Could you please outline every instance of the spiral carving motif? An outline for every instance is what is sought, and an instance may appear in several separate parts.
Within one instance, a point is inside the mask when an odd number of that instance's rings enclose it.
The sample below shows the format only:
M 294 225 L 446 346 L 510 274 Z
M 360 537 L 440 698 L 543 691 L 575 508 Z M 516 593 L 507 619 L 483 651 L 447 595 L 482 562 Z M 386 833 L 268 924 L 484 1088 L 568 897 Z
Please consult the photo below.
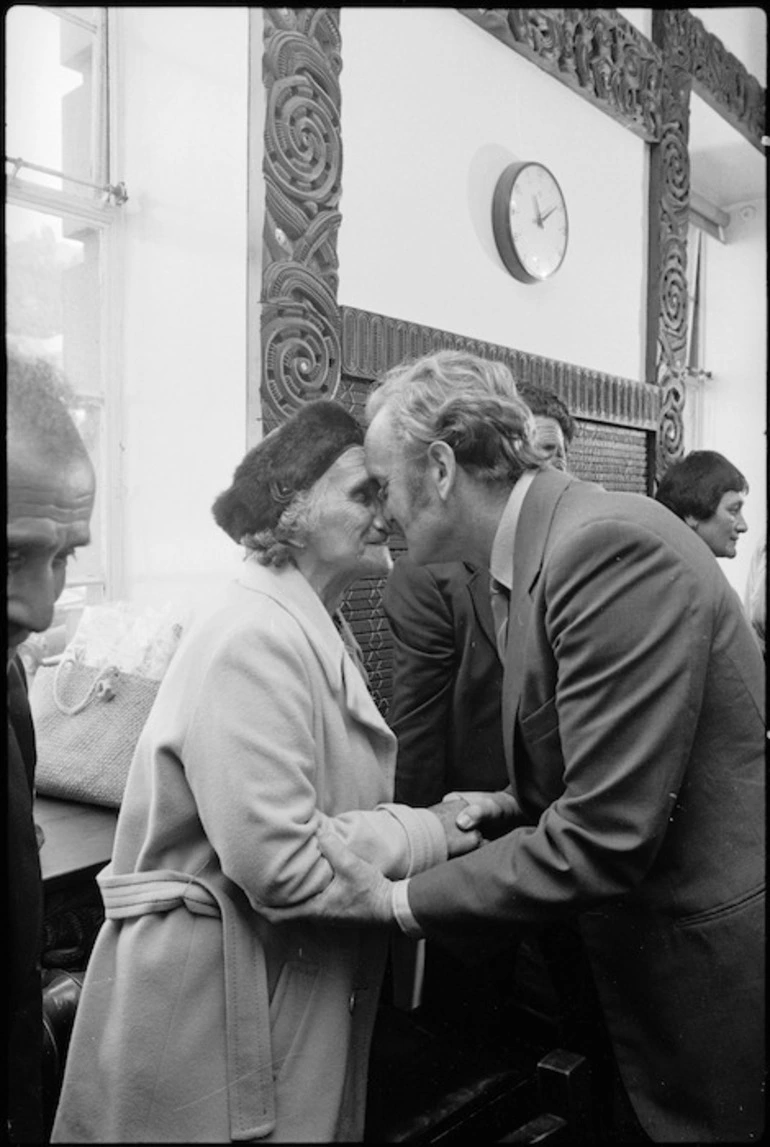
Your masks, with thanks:
M 674 354 L 686 342 L 687 301 L 686 252 L 683 244 L 673 240 L 668 243 L 664 256 L 664 263 L 661 276 L 660 293 L 661 322 L 667 332 L 669 344 Z
M 340 372 L 340 320 L 336 295 L 338 283 L 337 240 L 342 159 L 339 76 L 340 64 L 339 9 L 266 9 L 263 72 L 267 98 L 264 158 L 266 195 L 263 246 L 262 303 L 262 368 L 261 393 L 265 425 L 281 420 L 308 400 L 336 395 Z
M 663 177 L 663 209 L 667 211 L 686 211 L 689 203 L 690 173 L 689 153 L 683 125 L 679 123 L 667 123 L 664 128 L 661 142 Z
M 330 142 L 339 134 L 340 85 L 322 52 L 304 37 L 295 32 L 277 32 L 270 41 L 269 71 L 275 73 L 269 92 L 265 140 L 267 173 L 287 195 L 322 207 L 338 200 L 341 169 L 341 146 L 330 146 Z
M 683 441 L 683 413 L 685 397 L 684 386 L 676 372 L 665 377 L 662 388 L 663 392 L 657 439 L 656 476 L 658 481 L 672 462 L 682 457 L 684 452 Z

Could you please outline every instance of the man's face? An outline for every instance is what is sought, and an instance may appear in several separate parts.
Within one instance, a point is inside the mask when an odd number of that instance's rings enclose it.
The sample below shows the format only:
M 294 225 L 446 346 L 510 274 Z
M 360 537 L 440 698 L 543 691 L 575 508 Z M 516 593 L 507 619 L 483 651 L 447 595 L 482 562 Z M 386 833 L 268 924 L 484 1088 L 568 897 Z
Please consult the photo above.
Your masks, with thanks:
M 365 436 L 365 458 L 367 471 L 379 484 L 383 512 L 390 529 L 402 534 L 407 544 L 410 559 L 419 564 L 437 561 L 453 560 L 456 555 L 446 550 L 452 547 L 452 530 L 445 505 L 440 499 L 431 481 L 431 472 L 429 468 L 422 469 L 419 462 L 406 456 L 401 440 L 392 427 L 389 411 L 384 407 L 375 416 Z
M 744 502 L 743 493 L 736 491 L 727 491 L 723 495 L 714 513 L 708 519 L 698 520 L 687 516 L 685 520 L 706 543 L 717 557 L 732 558 L 736 556 L 736 544 L 740 534 L 747 531 L 748 527 L 742 513 Z
M 42 632 L 50 626 L 55 603 L 64 588 L 67 562 L 77 548 L 90 542 L 89 524 L 93 507 L 95 488 L 93 471 L 89 463 L 79 459 L 66 463 L 56 463 L 38 446 L 15 446 L 9 441 L 8 453 L 7 586 L 8 652 L 9 659 L 31 632 Z
M 567 450 L 562 429 L 557 420 L 549 416 L 534 415 L 536 431 L 535 436 L 536 445 L 546 454 L 551 465 L 555 468 L 563 471 L 567 471 Z

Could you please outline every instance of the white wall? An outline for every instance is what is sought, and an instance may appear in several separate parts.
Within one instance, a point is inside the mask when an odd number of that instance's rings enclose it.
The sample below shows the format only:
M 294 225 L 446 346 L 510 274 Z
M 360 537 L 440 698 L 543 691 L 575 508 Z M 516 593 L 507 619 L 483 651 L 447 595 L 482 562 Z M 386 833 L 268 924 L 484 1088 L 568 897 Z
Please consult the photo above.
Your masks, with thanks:
M 209 510 L 214 497 L 228 482 L 245 449 L 246 376 L 247 8 L 161 8 L 148 6 L 115 9 L 117 46 L 118 160 L 112 178 L 125 180 L 130 196 L 124 215 L 121 355 L 125 398 L 122 414 L 125 579 L 117 594 L 139 602 L 196 599 L 231 566 L 236 548 L 214 524 Z
M 451 8 L 343 8 L 341 12 L 343 172 L 339 242 L 340 302 L 628 377 L 643 378 L 643 322 L 646 275 L 647 156 L 643 141 Z M 562 185 L 569 208 L 570 244 L 564 264 L 550 282 L 525 285 L 509 276 L 495 250 L 491 226 L 491 201 L 496 178 L 515 159 L 538 159 L 552 170 Z
M 739 468 L 749 483 L 750 491 L 746 501 L 745 516 L 750 530 L 740 539 L 736 558 L 720 562 L 727 578 L 742 595 L 745 585 L 751 554 L 766 526 L 767 508 L 766 492 L 767 474 L 766 428 L 767 424 L 767 320 L 766 203 L 764 199 L 732 209 L 726 233 L 727 243 L 710 240 L 705 249 L 705 268 L 703 362 L 713 377 L 704 384 L 702 398 L 702 423 L 700 448 L 718 450 Z

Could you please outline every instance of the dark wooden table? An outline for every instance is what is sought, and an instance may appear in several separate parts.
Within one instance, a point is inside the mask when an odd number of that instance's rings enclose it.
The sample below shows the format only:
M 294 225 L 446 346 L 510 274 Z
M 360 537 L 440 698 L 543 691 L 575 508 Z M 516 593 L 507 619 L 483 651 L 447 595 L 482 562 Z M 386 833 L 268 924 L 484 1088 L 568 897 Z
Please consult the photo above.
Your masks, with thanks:
M 111 859 L 118 810 L 99 806 L 38 796 L 35 801 L 34 810 L 35 821 L 45 834 L 40 854 L 43 881 L 46 894 L 94 877 Z

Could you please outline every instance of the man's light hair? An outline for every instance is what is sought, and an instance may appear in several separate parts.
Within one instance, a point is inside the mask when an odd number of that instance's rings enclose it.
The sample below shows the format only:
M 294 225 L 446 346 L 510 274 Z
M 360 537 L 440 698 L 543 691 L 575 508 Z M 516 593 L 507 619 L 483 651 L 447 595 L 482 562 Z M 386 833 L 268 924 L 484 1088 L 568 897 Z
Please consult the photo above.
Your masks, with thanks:
M 542 468 L 544 458 L 534 444 L 535 425 L 531 411 L 519 396 L 513 376 L 505 364 L 461 351 L 446 351 L 428 355 L 390 370 L 367 400 L 366 412 L 369 423 L 381 409 L 387 408 L 393 425 L 406 444 L 406 456 L 419 466 L 424 461 L 429 443 L 441 440 L 451 446 L 459 465 L 485 484 L 511 484 L 527 469 Z

